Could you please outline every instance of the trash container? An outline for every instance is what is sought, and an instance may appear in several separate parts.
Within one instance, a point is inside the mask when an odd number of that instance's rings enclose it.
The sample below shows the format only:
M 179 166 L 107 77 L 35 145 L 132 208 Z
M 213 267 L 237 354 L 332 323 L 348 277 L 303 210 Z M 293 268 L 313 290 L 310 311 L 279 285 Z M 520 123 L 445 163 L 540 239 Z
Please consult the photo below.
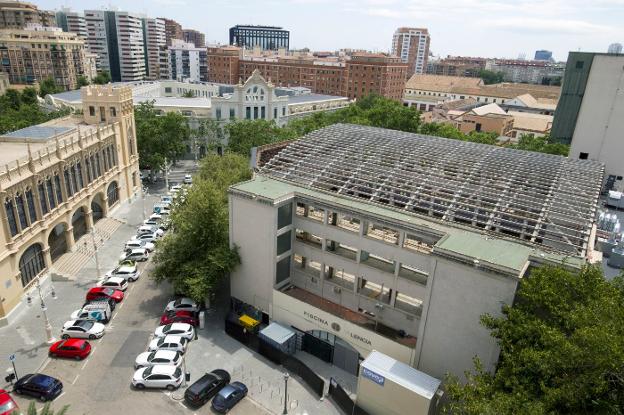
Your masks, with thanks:
M 205 323 L 205 312 L 203 311 L 202 310 L 199 314 L 199 327 L 200 329 L 204 329 Z

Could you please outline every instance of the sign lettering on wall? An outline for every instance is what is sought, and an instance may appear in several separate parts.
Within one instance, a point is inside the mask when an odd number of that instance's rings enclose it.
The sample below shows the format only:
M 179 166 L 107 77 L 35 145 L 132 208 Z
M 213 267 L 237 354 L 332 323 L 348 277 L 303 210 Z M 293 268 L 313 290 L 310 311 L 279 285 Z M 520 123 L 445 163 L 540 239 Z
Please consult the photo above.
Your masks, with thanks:
M 370 370 L 364 367 L 362 367 L 362 376 L 380 385 L 380 386 L 384 386 L 385 381 L 385 377 L 376 373 L 376 372 Z

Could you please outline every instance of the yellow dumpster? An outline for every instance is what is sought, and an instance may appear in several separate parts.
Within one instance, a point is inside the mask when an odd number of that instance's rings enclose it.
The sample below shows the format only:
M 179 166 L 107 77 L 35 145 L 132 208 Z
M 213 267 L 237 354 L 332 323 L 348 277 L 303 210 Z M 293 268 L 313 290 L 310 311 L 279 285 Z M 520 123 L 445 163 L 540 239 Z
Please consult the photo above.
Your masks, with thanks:
M 259 321 L 245 314 L 241 315 L 239 319 L 240 324 L 244 326 L 248 331 L 252 332 L 256 332 L 260 323 Z

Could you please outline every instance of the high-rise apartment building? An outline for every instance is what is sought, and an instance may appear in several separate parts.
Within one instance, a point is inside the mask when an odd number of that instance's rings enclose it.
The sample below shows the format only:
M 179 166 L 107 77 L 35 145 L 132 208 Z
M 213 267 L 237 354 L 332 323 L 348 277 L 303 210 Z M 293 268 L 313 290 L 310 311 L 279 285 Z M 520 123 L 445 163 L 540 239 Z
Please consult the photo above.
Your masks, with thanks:
M 232 46 L 228 46 L 224 47 L 211 47 L 207 48 L 208 77 L 210 82 L 230 84 L 235 84 L 238 82 L 240 66 L 240 60 L 242 57 L 242 51 L 240 48 Z
M 174 20 L 165 18 L 160 18 L 165 21 L 166 41 L 166 45 L 171 46 L 173 38 L 174 39 L 184 40 L 184 36 L 182 27 L 179 23 Z
M 55 12 L 40 10 L 33 4 L 25 2 L 8 0 L 0 1 L 0 29 L 20 29 L 24 28 L 29 24 L 39 24 L 43 26 L 56 26 Z
M 145 58 L 146 78 L 151 80 L 162 79 L 164 74 L 161 73 L 161 60 L 163 56 L 162 51 L 166 51 L 166 44 L 165 23 L 163 19 L 143 18 L 142 20 L 143 36 L 145 51 Z M 166 72 L 168 76 L 168 70 Z
M 60 28 L 52 27 L 43 27 L 39 25 L 31 24 L 24 29 L 8 29 L 0 30 L 0 70 L 9 74 L 9 81 L 14 84 L 30 84 L 41 81 L 49 77 L 53 78 L 57 85 L 67 90 L 76 88 L 78 75 L 85 75 L 85 41 L 74 33 L 63 32 Z
M 553 61 L 552 54 L 552 52 L 547 50 L 538 50 L 535 52 L 534 59 L 536 61 Z
M 56 12 L 56 20 L 57 24 L 63 31 L 68 32 L 73 32 L 77 34 L 84 39 L 88 38 L 87 37 L 86 21 L 83 15 L 79 13 L 70 11 L 69 9 L 63 9 L 60 11 Z
M 426 28 L 413 28 L 401 27 L 396 30 L 393 37 L 392 48 L 392 54 L 400 57 L 403 63 L 408 63 L 407 78 L 414 74 L 422 74 L 426 72 L 429 52 L 430 40 L 430 36 Z
M 621 53 L 622 51 L 622 44 L 620 43 L 613 43 L 609 45 L 608 49 L 608 53 L 617 54 Z
M 120 11 L 98 10 L 85 10 L 85 18 L 87 25 L 87 42 L 90 51 L 98 55 L 98 70 L 110 72 L 112 81 L 133 81 L 145 79 L 146 74 L 145 52 L 142 17 L 131 13 Z
M 195 47 L 201 48 L 205 47 L 205 37 L 204 33 L 196 30 L 190 29 L 183 29 L 183 34 L 184 42 L 194 44 Z
M 207 53 L 206 48 L 201 48 L 195 47 L 193 43 L 188 43 L 178 40 L 173 40 L 173 44 L 169 48 L 169 73 L 170 79 L 181 81 L 188 80 L 197 82 L 202 81 L 208 81 Z
M 264 50 L 268 50 L 289 49 L 289 31 L 285 30 L 281 27 L 269 26 L 241 25 L 237 25 L 229 29 L 229 41 L 231 45 L 250 48 L 259 47 Z

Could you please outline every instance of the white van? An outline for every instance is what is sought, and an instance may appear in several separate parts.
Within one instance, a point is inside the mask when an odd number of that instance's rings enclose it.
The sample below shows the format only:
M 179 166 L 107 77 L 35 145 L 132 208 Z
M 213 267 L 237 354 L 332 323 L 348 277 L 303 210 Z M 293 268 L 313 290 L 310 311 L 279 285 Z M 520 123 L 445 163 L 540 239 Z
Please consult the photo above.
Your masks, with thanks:
M 112 313 L 110 306 L 107 302 L 95 302 L 84 305 L 83 308 L 75 311 L 71 315 L 71 319 L 88 320 L 100 322 L 106 325 L 110 320 Z

